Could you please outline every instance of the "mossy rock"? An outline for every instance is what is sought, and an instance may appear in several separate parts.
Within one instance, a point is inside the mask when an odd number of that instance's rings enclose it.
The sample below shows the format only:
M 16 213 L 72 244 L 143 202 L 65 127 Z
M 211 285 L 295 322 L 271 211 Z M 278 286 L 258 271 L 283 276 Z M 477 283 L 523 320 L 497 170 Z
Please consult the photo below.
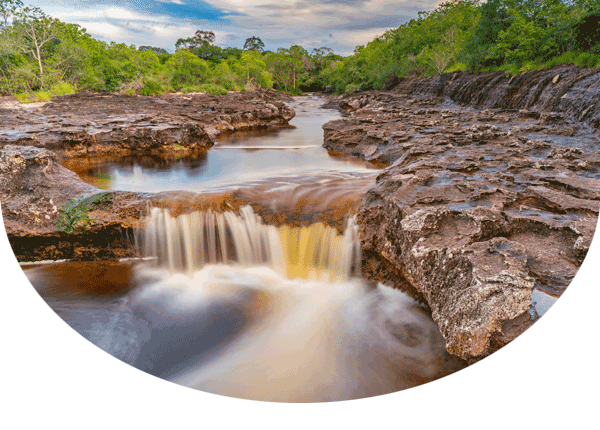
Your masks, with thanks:
M 106 206 L 106 205 L 110 200 L 110 193 L 106 192 L 102 192 L 94 195 L 69 200 L 62 208 L 62 213 L 57 222 L 56 226 L 56 230 L 62 232 L 71 233 L 73 229 L 78 227 L 87 228 L 91 226 L 93 222 L 89 217 L 89 212 L 93 209 L 98 209 Z

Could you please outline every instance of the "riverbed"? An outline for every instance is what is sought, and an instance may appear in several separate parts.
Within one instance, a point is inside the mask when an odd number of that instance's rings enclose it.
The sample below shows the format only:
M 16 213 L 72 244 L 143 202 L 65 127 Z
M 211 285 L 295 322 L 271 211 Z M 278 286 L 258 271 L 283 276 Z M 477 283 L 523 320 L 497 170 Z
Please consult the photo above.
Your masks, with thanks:
M 207 392 L 249 399 L 286 402 L 316 402 L 361 398 L 405 389 L 440 378 L 465 366 L 463 361 L 446 353 L 445 342 L 426 308 L 401 291 L 361 278 L 353 206 L 374 183 L 380 168 L 370 163 L 334 154 L 322 148 L 324 123 L 341 117 L 338 111 L 323 108 L 324 99 L 310 96 L 296 98 L 290 103 L 297 113 L 289 127 L 238 132 L 221 137 L 213 148 L 204 153 L 182 157 L 108 158 L 68 165 L 86 182 L 104 189 L 143 192 L 192 192 L 210 194 L 240 193 L 249 202 L 306 214 L 311 225 L 270 226 L 249 208 L 222 214 L 195 213 L 186 218 L 155 212 L 137 237 L 144 259 L 134 262 L 68 262 L 24 267 L 30 281 L 54 311 L 75 330 L 104 351 L 149 374 Z M 336 230 L 325 224 L 337 224 L 347 226 Z

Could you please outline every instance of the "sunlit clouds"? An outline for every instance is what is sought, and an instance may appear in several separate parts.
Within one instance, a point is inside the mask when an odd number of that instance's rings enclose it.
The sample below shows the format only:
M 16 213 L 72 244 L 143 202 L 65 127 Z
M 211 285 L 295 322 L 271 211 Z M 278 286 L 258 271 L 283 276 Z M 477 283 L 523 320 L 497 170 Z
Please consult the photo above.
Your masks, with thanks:
M 270 51 L 298 43 L 308 49 L 324 46 L 331 47 L 337 53 L 344 55 L 350 54 L 357 45 L 361 45 L 416 16 L 417 11 L 433 9 L 440 1 L 402 1 L 380 0 L 367 1 L 347 0 L 236 0 L 148 0 L 144 1 L 128 0 L 71 1 L 65 0 L 54 1 L 32 0 L 27 4 L 41 7 L 45 12 L 65 22 L 76 23 L 87 29 L 90 34 L 103 40 L 129 44 L 160 46 L 172 52 L 177 39 L 190 36 L 198 29 L 214 31 L 217 45 L 241 48 L 248 37 L 259 36 Z

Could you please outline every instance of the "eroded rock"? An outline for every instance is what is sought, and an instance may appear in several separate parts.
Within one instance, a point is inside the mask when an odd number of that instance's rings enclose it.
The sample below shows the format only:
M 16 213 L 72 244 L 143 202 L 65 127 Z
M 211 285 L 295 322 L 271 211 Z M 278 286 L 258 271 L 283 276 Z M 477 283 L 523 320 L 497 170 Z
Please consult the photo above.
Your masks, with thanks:
M 519 77 L 509 84 L 497 76 L 451 76 L 402 82 L 392 93 L 368 92 L 342 97 L 339 103 L 349 116 L 324 125 L 326 148 L 389 165 L 378 177 L 376 186 L 366 193 L 358 213 L 366 274 L 403 289 L 428 303 L 433 317 L 445 338 L 448 351 L 472 362 L 487 356 L 514 338 L 534 322 L 538 316 L 532 304 L 532 291 L 540 291 L 553 297 L 559 297 L 575 275 L 589 248 L 597 222 L 600 205 L 600 140 L 593 128 L 595 119 L 586 111 L 587 123 L 581 123 L 576 120 L 588 106 L 564 108 L 564 99 L 544 88 L 549 85 L 557 91 L 571 91 L 598 78 L 598 72 L 561 70 L 552 72 L 538 94 L 546 100 L 520 106 L 485 91 L 497 91 L 489 79 L 500 85 L 510 85 L 514 94 L 531 87 L 532 77 Z M 561 78 L 553 84 L 551 78 L 559 73 Z M 454 103 L 471 103 L 468 108 Z
M 162 153 L 194 151 L 206 149 L 212 146 L 218 133 L 257 127 L 269 127 L 285 125 L 295 116 L 295 112 L 285 101 L 287 97 L 272 91 L 255 91 L 244 93 L 232 93 L 222 96 L 214 96 L 203 94 L 172 94 L 130 97 L 110 94 L 81 93 L 56 97 L 44 105 L 31 108 L 27 106 L 3 106 L 0 110 L 0 115 L 3 119 L 0 129 L 0 146 L 11 144 L 41 147 L 55 151 L 62 157 L 69 157 L 108 154 L 114 155 L 139 154 L 145 152 Z

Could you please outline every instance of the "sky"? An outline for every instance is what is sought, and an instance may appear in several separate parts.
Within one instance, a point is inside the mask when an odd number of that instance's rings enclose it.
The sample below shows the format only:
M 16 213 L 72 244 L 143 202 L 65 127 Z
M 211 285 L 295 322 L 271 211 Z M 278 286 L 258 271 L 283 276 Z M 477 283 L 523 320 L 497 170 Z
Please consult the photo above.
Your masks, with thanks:
M 386 31 L 416 17 L 418 10 L 433 10 L 440 0 L 261 0 L 31 0 L 22 0 L 25 4 L 39 7 L 46 13 L 65 22 L 80 24 L 93 36 L 102 40 L 128 44 L 158 46 L 173 52 L 176 39 L 191 37 L 197 29 L 215 32 L 217 45 L 242 48 L 246 39 L 252 36 L 259 36 L 268 50 L 299 44 L 309 50 L 324 46 L 331 48 L 339 55 L 350 55 L 356 46 L 365 44 Z

